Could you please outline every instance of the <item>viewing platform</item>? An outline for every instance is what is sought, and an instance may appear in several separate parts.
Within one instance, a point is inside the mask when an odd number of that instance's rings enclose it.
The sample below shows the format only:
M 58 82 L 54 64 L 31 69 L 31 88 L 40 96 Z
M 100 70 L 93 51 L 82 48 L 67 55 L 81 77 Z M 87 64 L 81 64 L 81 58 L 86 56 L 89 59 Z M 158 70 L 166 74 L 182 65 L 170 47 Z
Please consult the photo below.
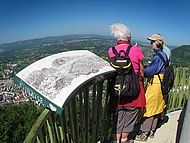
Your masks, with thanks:
M 179 141 L 179 135 L 181 131 L 181 129 L 182 123 L 180 121 L 184 120 L 182 119 L 181 119 L 183 115 L 182 114 L 182 110 L 179 110 L 166 114 L 166 117 L 168 117 L 168 121 L 162 125 L 162 126 L 158 128 L 155 134 L 154 138 L 147 138 L 149 139 L 145 142 L 148 143 L 178 143 Z M 134 143 L 145 143 L 141 141 L 135 141 L 134 139 Z
M 108 138 L 111 134 L 113 120 L 112 116 L 109 112 L 110 88 L 113 88 L 114 79 L 116 74 L 114 69 L 110 68 L 107 62 L 93 55 L 88 56 L 85 51 L 79 56 L 73 54 L 79 54 L 79 52 L 67 54 L 58 54 L 48 58 L 48 57 L 43 60 L 39 60 L 40 64 L 36 63 L 32 64 L 29 68 L 17 74 L 14 80 L 15 83 L 25 90 L 31 95 L 41 102 L 47 107 L 41 114 L 31 129 L 24 142 L 25 143 L 99 143 L 108 143 Z M 185 106 L 188 100 L 190 93 L 190 67 L 181 65 L 172 65 L 174 69 L 175 77 L 173 89 L 170 91 L 167 108 L 167 115 L 169 120 L 158 129 L 153 139 L 148 139 L 147 143 L 190 143 L 190 142 L 179 141 L 179 137 L 181 137 L 188 140 L 188 136 L 190 133 L 190 129 L 185 128 L 189 126 L 182 127 L 181 113 L 185 114 L 184 110 L 182 110 Z M 86 55 L 85 63 L 83 60 L 85 55 Z M 188 123 L 184 117 L 185 124 Z M 142 143 L 138 141 L 133 141 L 136 143 Z M 43 66 L 49 67 L 45 69 Z M 80 59 L 76 59 L 77 56 Z M 185 134 L 187 131 L 188 135 Z M 187 130 L 183 132 L 184 129 Z

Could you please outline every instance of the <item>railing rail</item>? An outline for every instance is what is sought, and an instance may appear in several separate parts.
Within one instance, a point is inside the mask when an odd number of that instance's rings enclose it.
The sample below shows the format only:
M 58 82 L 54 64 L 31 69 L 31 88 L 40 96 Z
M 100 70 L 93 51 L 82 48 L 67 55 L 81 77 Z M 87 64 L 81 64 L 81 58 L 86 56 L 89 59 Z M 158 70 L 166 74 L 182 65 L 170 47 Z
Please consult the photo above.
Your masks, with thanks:
M 167 111 L 170 112 L 183 108 L 186 103 L 188 98 L 190 94 L 190 66 L 177 66 L 173 65 L 174 71 L 175 73 L 175 77 L 173 89 L 169 94 L 169 98 Z
M 100 140 L 102 143 L 106 142 L 107 138 L 111 132 L 112 118 L 109 112 L 109 100 L 110 96 L 108 91 L 112 84 L 112 79 L 115 75 L 115 72 L 101 75 L 97 78 L 92 79 L 86 84 L 82 87 L 72 96 L 67 104 L 64 108 L 63 113 L 59 115 L 47 109 L 45 109 L 36 122 L 33 126 L 30 132 L 26 138 L 24 142 L 27 143 L 63 143 L 96 143 Z M 173 90 L 169 93 L 168 113 L 176 110 L 182 108 L 187 100 L 190 93 L 189 89 L 190 81 L 190 67 L 186 66 L 173 66 L 175 70 L 175 81 Z

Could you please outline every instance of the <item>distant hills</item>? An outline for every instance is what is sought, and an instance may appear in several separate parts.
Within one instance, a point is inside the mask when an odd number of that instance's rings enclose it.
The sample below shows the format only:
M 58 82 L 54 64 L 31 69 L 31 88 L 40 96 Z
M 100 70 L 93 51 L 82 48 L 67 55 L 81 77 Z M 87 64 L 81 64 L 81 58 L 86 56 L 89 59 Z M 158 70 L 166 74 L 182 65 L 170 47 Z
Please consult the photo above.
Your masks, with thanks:
M 190 45 L 185 45 L 181 46 L 172 50 L 171 53 L 172 51 L 172 63 L 174 63 L 182 65 L 190 65 Z
M 6 50 L 4 51 L 18 49 L 29 48 L 33 48 L 42 47 L 46 46 L 59 45 L 70 42 L 78 42 L 83 41 L 81 42 L 88 41 L 91 39 L 103 39 L 101 40 L 108 39 L 114 39 L 110 36 L 95 35 L 91 35 L 87 34 L 83 35 L 74 34 L 74 35 L 56 36 L 40 38 L 26 40 L 20 41 L 9 43 L 1 44 L 0 47 L 1 50 Z
M 55 50 L 61 47 L 62 49 L 64 48 L 68 50 L 83 49 L 87 49 L 92 51 L 93 52 L 103 54 L 106 58 L 106 55 L 108 48 L 116 44 L 116 39 L 111 36 L 99 35 L 95 35 L 87 34 L 89 35 L 84 34 L 86 35 L 73 35 L 57 36 L 41 38 L 33 39 L 2 44 L 0 46 L 0 53 L 2 53 L 8 51 L 16 50 L 29 49 L 34 48 L 39 49 L 43 48 L 43 49 L 48 47 L 55 48 Z M 179 47 L 167 45 L 171 50 L 172 52 L 172 63 L 190 65 L 190 45 L 184 45 Z M 152 52 L 152 50 L 151 45 L 150 45 L 147 40 L 147 43 L 139 41 L 132 41 L 132 44 L 135 44 L 135 42 L 138 42 L 138 45 L 144 53 L 145 54 L 145 58 L 149 59 L 152 57 L 150 53 Z M 57 50 L 58 53 L 61 50 Z M 67 48 L 70 46 L 72 48 Z M 101 52 L 96 52 L 99 50 Z

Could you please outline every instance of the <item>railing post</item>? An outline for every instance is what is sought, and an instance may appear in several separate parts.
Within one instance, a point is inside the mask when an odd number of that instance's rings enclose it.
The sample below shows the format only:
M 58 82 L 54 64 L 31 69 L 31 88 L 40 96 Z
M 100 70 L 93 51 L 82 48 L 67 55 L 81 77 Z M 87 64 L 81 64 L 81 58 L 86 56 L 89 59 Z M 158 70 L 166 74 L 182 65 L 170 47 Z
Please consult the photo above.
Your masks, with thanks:
M 184 120 L 181 134 L 180 138 L 180 142 L 178 143 L 190 143 L 190 128 L 189 124 L 190 118 L 190 98 L 189 98 L 186 108 Z

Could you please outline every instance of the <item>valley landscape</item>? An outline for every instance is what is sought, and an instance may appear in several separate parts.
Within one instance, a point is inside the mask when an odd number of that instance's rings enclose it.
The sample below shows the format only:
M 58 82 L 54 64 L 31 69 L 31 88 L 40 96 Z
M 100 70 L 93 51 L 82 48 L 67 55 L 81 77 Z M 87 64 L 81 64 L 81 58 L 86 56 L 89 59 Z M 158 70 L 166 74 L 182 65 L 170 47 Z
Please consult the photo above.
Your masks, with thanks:
M 65 36 L 47 37 L 43 38 L 33 39 L 28 40 L 2 44 L 0 46 L 0 109 L 2 112 L 0 118 L 2 121 L 0 125 L 1 127 L 0 133 L 2 134 L 6 132 L 0 139 L 6 142 L 12 141 L 14 140 L 22 142 L 25 137 L 33 124 L 45 107 L 42 105 L 13 83 L 13 77 L 20 71 L 26 67 L 39 60 L 51 55 L 56 54 L 63 52 L 77 50 L 88 50 L 93 53 L 97 55 L 107 61 L 109 61 L 107 53 L 108 49 L 116 44 L 116 40 L 111 36 L 95 35 L 67 35 Z M 179 47 L 167 45 L 171 50 L 172 56 L 171 63 L 174 65 L 190 65 L 190 45 L 183 45 Z M 149 43 L 142 42 L 140 41 L 132 40 L 133 45 L 137 42 L 140 49 L 141 49 L 145 56 L 144 61 L 146 66 L 151 59 L 154 53 Z M 22 121 L 22 126 L 18 127 L 18 126 Z M 21 139 L 20 134 L 23 134 Z M 30 109 L 30 112 L 27 110 Z M 13 111 L 16 110 L 17 112 Z M 12 140 L 8 139 L 11 138 Z M 33 120 L 30 119 L 33 118 Z

